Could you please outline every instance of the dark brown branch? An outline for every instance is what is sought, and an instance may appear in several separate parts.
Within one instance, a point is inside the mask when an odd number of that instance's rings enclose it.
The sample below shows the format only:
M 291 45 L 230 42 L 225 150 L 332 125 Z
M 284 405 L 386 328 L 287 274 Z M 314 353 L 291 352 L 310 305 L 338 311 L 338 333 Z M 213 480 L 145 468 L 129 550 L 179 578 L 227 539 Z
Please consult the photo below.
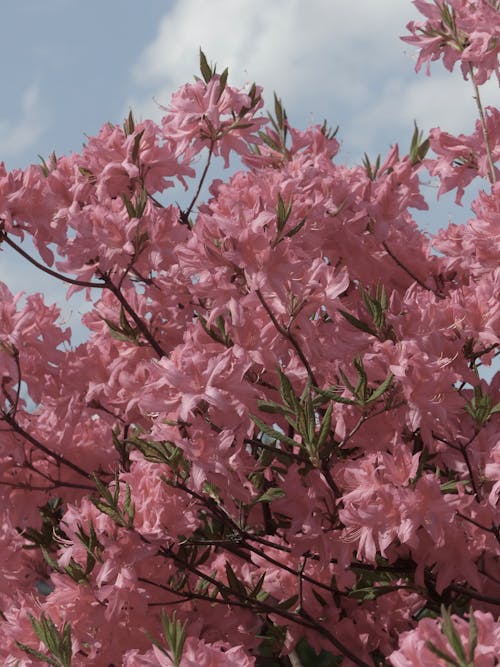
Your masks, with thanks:
M 57 272 L 45 266 L 33 258 L 25 251 L 13 241 L 9 238 L 4 230 L 0 230 L 0 243 L 4 241 L 29 262 L 40 270 L 57 279 L 70 284 L 88 288 L 98 288 L 102 289 L 105 287 L 105 283 L 90 282 L 71 278 Z
M 111 291 L 132 319 L 144 337 L 160 358 L 167 356 L 167 354 L 153 336 L 144 321 L 140 318 L 124 296 L 119 288 L 113 283 L 108 275 L 102 273 L 102 277 L 105 287 Z
M 184 211 L 180 211 L 180 220 L 182 224 L 186 224 L 191 229 L 191 224 L 189 220 L 189 217 L 194 206 L 199 196 L 202 187 L 208 172 L 212 158 L 215 141 L 212 139 L 210 144 L 208 157 L 198 185 L 197 189 L 193 198 L 187 209 Z
M 262 295 L 261 291 L 257 289 L 256 293 L 262 305 L 266 311 L 274 325 L 277 331 L 291 343 L 305 368 L 307 372 L 308 376 L 315 387 L 318 387 L 319 385 L 310 366 L 308 361 L 303 352 L 300 346 L 291 332 L 280 324 Z
M 79 466 L 60 454 L 54 452 L 36 439 L 19 425 L 12 416 L 4 412 L 0 412 L 1 418 L 10 426 L 12 430 L 20 435 L 34 447 L 56 461 L 60 465 L 67 467 L 87 479 L 91 479 L 91 475 Z
M 416 282 L 423 288 L 429 291 L 434 291 L 430 288 L 422 281 L 405 265 L 398 259 L 390 249 L 385 241 L 382 244 L 386 251 L 396 264 Z

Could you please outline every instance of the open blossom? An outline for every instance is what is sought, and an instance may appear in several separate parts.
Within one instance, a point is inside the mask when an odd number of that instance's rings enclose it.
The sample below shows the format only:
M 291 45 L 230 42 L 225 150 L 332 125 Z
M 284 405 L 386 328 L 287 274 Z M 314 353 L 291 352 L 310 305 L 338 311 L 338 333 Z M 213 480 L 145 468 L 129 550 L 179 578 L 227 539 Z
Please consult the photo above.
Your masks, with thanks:
M 178 667 L 236 667 L 252 667 L 255 663 L 255 659 L 249 656 L 239 647 L 229 647 L 215 644 L 209 645 L 194 637 L 188 637 L 185 642 L 181 661 Z M 155 646 L 152 650 L 140 656 L 135 650 L 124 656 L 123 667 L 173 667 L 174 663 L 168 653 Z
M 420 49 L 416 67 L 417 72 L 426 62 L 428 75 L 430 70 L 430 62 L 443 58 L 444 66 L 451 71 L 456 63 L 460 62 L 463 78 L 469 78 L 471 67 L 475 69 L 475 79 L 478 84 L 483 84 L 494 72 L 500 83 L 500 73 L 498 57 L 500 52 L 500 14 L 496 0 L 448 0 L 444 2 L 419 0 L 414 0 L 414 6 L 426 17 L 426 21 L 411 21 L 406 28 L 413 34 L 401 38 L 406 42 Z
M 493 368 L 500 346 L 500 213 L 499 202 L 500 114 L 489 106 L 471 134 L 456 137 L 437 127 L 428 138 L 435 157 L 425 159 L 426 140 L 403 155 L 395 144 L 381 160 L 351 167 L 337 163 L 340 143 L 325 125 L 293 129 L 277 98 L 274 119 L 261 116 L 261 88 L 236 89 L 202 62 L 202 77 L 175 93 L 162 121 L 107 125 L 78 152 L 10 173 L 0 163 L 0 242 L 25 259 L 23 240 L 30 237 L 52 275 L 70 284 L 68 296 L 85 289 L 87 339 L 74 346 L 55 306 L 47 305 L 41 295 L 16 295 L 0 281 L 0 662 L 10 667 L 40 663 L 137 667 L 226 667 L 284 662 L 304 653 L 349 667 L 389 661 L 396 667 L 454 664 L 442 656 L 463 649 L 475 667 L 493 667 L 500 652 L 499 608 L 500 374 Z M 498 71 L 498 2 L 490 0 L 415 1 L 426 20 L 412 23 L 407 41 L 421 49 L 417 67 L 442 57 L 449 70 L 459 61 L 464 75 L 479 83 Z M 431 238 L 420 230 L 411 211 L 427 209 L 419 177 L 424 167 L 440 182 L 439 194 L 456 189 L 458 203 L 476 175 L 490 182 L 472 204 L 472 218 Z M 245 167 L 203 189 L 213 155 L 222 157 L 226 167 L 232 152 Z M 162 198 L 176 180 L 192 191 L 186 211 Z M 190 181 L 202 161 L 201 183 Z
M 164 136 L 176 142 L 179 155 L 189 150 L 190 157 L 208 147 L 217 155 L 221 155 L 224 159 L 226 168 L 229 163 L 229 152 L 234 151 L 242 155 L 249 153 L 248 143 L 261 143 L 257 131 L 266 121 L 262 118 L 254 118 L 254 113 L 262 107 L 261 88 L 255 89 L 252 97 L 243 90 L 238 90 L 225 84 L 220 75 L 214 75 L 207 83 L 200 78 L 193 84 L 188 84 L 172 96 L 171 104 L 165 108 L 166 114 L 162 122 Z
M 426 618 L 419 622 L 416 628 L 403 634 L 400 640 L 400 648 L 390 655 L 389 659 L 393 667 L 413 667 L 417 665 L 424 667 L 443 667 L 450 663 L 441 656 L 432 650 L 430 644 L 443 654 L 447 655 L 451 659 L 456 660 L 458 656 L 445 636 L 438 620 Z M 472 662 L 475 667 L 494 667 L 500 654 L 500 623 L 490 614 L 475 610 L 473 614 L 477 632 L 476 646 L 473 650 L 470 641 L 470 623 L 463 619 L 452 616 L 452 623 L 467 656 L 472 649 Z
M 425 160 L 425 164 L 431 175 L 439 177 L 440 181 L 439 196 L 457 187 L 456 203 L 460 204 L 466 187 L 478 176 L 485 178 L 491 177 L 488 151 L 484 144 L 483 130 L 479 121 L 477 121 L 475 131 L 471 136 L 464 135 L 454 136 L 437 128 L 432 129 L 429 136 L 430 146 L 437 158 Z M 500 111 L 493 107 L 486 107 L 485 112 L 485 123 L 488 133 L 491 155 L 493 163 L 497 164 L 500 157 Z M 500 171 L 498 167 L 494 167 L 495 176 L 500 177 Z

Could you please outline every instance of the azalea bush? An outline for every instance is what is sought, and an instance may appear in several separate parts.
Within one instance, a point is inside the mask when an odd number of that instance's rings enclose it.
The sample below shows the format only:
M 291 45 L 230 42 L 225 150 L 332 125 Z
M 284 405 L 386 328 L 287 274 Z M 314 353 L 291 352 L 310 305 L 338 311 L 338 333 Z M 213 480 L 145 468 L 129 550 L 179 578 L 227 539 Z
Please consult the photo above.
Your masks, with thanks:
M 0 530 L 0 655 L 3 666 L 253 666 L 292 665 L 493 667 L 500 656 L 500 499 L 499 373 L 484 373 L 498 355 L 500 339 L 500 112 L 482 104 L 479 87 L 499 71 L 500 7 L 494 0 L 415 1 L 424 19 L 410 24 L 406 41 L 420 50 L 417 67 L 441 59 L 449 70 L 458 65 L 477 102 L 478 121 L 469 134 L 456 137 L 437 127 L 426 137 L 415 127 L 407 152 L 395 145 L 388 154 L 349 168 L 339 163 L 337 134 L 325 125 L 294 129 L 279 98 L 267 115 L 259 86 L 237 89 L 200 54 L 201 75 L 174 95 L 160 124 L 128 117 L 123 126 L 106 125 L 77 155 L 49 157 L 39 165 L 0 174 L 0 243 L 40 270 L 68 284 L 68 297 L 83 290 L 91 308 L 82 318 L 88 340 L 72 347 L 70 331 L 39 293 L 22 298 L 0 283 L 0 492 L 2 515 Z M 409 211 L 428 208 L 419 186 L 426 169 L 439 184 L 439 194 L 456 190 L 458 202 L 471 183 L 480 187 L 466 225 L 450 224 L 432 238 L 420 231 Z M 237 172 L 209 184 L 212 162 L 219 157 L 227 168 L 233 156 L 244 166 Z M 187 188 L 188 204 L 179 207 L 168 194 L 175 182 Z

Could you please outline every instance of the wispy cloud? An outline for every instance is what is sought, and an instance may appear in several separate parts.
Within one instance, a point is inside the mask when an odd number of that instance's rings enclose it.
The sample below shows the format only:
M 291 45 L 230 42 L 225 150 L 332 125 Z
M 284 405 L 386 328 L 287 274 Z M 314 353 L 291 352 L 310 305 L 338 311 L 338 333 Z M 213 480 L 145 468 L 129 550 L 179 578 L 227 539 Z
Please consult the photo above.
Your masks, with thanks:
M 17 118 L 7 120 L 0 118 L 0 155 L 2 159 L 13 159 L 17 161 L 28 151 L 34 150 L 39 139 L 46 129 L 48 123 L 46 110 L 42 102 L 40 90 L 37 84 L 31 84 L 24 92 L 20 102 L 20 108 Z
M 231 81 L 237 85 L 255 81 L 263 86 L 268 104 L 274 90 L 281 96 L 293 122 L 303 124 L 327 120 L 333 125 L 340 124 L 346 160 L 355 161 L 365 151 L 380 151 L 395 141 L 409 141 L 415 119 L 425 131 L 437 125 L 455 132 L 470 131 L 476 115 L 470 92 L 458 71 L 451 75 L 435 65 L 432 78 L 414 74 L 414 51 L 399 40 L 408 21 L 415 17 L 416 11 L 411 4 L 400 0 L 386 0 L 382 3 L 365 0 L 311 0 L 307 4 L 300 0 L 252 0 L 210 0 L 178 0 L 160 23 L 155 39 L 145 49 L 133 72 L 137 90 L 127 103 L 143 117 L 159 118 L 162 113 L 156 102 L 168 104 L 171 93 L 197 71 L 197 54 L 200 47 L 222 68 L 229 65 Z

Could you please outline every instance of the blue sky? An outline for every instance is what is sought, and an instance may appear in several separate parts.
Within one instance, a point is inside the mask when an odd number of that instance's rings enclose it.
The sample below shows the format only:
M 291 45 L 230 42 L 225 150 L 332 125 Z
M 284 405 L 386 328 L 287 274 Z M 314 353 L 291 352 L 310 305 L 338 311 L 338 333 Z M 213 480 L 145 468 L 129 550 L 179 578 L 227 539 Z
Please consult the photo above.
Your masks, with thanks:
M 476 116 L 471 87 L 455 72 L 451 75 L 435 64 L 432 78 L 414 74 L 415 51 L 397 38 L 405 33 L 405 24 L 417 15 L 411 3 L 404 0 L 182 0 L 145 0 L 141 3 L 126 0 L 21 0 L 0 4 L 0 73 L 3 95 L 0 110 L 0 156 L 9 168 L 23 167 L 54 150 L 58 155 L 80 149 L 86 135 L 95 134 L 104 122 L 120 123 L 131 107 L 138 117 L 162 117 L 158 104 L 167 104 L 171 93 L 198 71 L 198 51 L 201 46 L 211 61 L 230 68 L 230 81 L 237 86 L 254 81 L 264 86 L 266 100 L 271 103 L 274 90 L 281 96 L 292 123 L 301 127 L 326 119 L 332 127 L 338 126 L 342 149 L 339 159 L 352 165 L 360 160 L 365 150 L 373 158 L 397 141 L 406 151 L 415 119 L 424 131 L 438 125 L 451 132 L 471 132 Z M 6 249 L 0 253 L 0 277 L 14 292 L 43 290 L 50 300 L 64 301 L 65 288 L 21 266 Z M 424 229 L 435 230 L 452 219 L 463 222 L 468 213 L 453 206 L 453 196 L 443 198 L 438 207 L 434 206 L 436 187 L 429 183 L 424 192 L 433 210 L 417 218 Z M 65 304 L 64 311 L 73 327 L 81 304 Z M 494 103 L 499 88 L 490 84 L 484 91 L 485 103 Z

